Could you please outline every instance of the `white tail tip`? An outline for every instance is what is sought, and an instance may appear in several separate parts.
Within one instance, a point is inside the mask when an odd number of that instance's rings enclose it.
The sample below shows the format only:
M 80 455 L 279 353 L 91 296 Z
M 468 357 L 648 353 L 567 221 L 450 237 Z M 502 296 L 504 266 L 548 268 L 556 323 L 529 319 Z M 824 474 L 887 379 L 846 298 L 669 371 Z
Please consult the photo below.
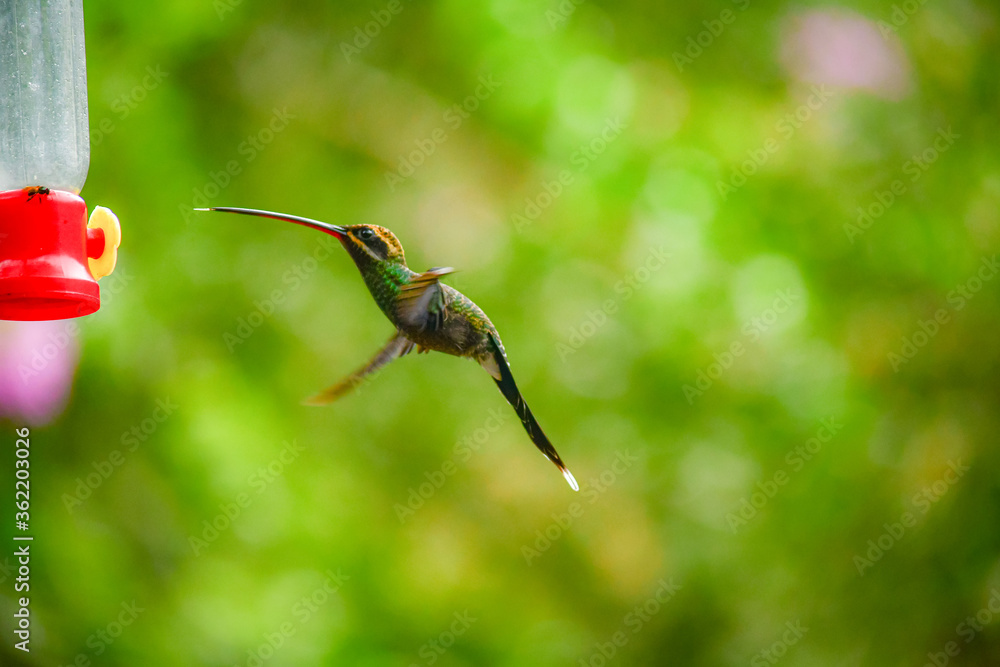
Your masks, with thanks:
M 562 471 L 564 477 L 573 490 L 578 492 L 579 488 L 578 484 L 571 472 L 567 469 L 563 468 Z

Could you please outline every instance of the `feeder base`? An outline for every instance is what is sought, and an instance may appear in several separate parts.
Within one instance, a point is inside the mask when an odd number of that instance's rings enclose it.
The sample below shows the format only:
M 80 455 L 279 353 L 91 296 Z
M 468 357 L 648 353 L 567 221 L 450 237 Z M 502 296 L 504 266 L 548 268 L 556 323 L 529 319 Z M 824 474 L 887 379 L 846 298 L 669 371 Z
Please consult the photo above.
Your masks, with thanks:
M 98 285 L 88 269 L 86 204 L 78 195 L 58 190 L 36 192 L 26 189 L 0 192 L 0 319 L 30 321 L 73 318 L 93 313 L 100 308 L 100 294 Z

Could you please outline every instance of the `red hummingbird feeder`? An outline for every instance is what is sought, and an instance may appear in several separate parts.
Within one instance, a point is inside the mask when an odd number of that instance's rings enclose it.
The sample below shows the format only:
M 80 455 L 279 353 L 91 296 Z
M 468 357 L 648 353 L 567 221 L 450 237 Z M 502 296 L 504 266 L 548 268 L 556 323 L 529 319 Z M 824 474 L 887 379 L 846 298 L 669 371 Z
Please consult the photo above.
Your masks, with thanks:
M 82 0 L 10 0 L 0 11 L 0 70 L 5 74 L 0 94 L 0 320 L 47 320 L 71 318 L 93 313 L 100 308 L 100 292 L 97 280 L 114 270 L 121 231 L 116 217 L 106 208 L 96 207 L 88 222 L 86 203 L 78 195 L 86 179 L 90 157 Z

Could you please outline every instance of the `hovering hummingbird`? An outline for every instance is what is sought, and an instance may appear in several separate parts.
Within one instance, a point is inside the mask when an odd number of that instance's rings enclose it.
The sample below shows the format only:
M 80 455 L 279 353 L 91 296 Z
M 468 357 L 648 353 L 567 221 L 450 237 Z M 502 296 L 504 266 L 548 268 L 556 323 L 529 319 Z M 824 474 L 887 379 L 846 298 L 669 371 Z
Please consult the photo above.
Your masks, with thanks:
M 440 282 L 441 277 L 453 272 L 453 268 L 434 268 L 419 274 L 408 268 L 402 247 L 394 234 L 384 227 L 364 224 L 341 226 L 296 216 L 247 208 L 213 207 L 196 209 L 200 211 L 221 211 L 283 220 L 328 233 L 338 239 L 356 264 L 366 285 L 380 308 L 396 328 L 396 332 L 384 347 L 364 366 L 306 402 L 312 405 L 329 404 L 345 394 L 366 376 L 416 348 L 418 352 L 438 351 L 476 361 L 492 376 L 504 397 L 514 408 L 529 436 L 539 450 L 558 467 L 573 490 L 579 491 L 577 482 L 541 429 L 518 389 L 509 367 L 505 351 L 496 328 L 482 310 L 468 298 L 450 286 Z

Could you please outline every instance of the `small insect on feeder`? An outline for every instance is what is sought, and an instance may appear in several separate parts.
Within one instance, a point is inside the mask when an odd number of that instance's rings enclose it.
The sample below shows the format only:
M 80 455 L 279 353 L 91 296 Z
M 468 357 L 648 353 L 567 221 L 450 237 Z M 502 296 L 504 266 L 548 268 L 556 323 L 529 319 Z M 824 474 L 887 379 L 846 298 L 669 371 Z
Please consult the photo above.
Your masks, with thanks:
M 0 5 L 0 320 L 47 320 L 77 317 L 96 312 L 101 304 L 97 280 L 114 269 L 121 230 L 117 218 L 106 208 L 96 206 L 88 222 L 86 204 L 79 194 L 86 178 L 90 157 L 82 0 L 1 0 Z

